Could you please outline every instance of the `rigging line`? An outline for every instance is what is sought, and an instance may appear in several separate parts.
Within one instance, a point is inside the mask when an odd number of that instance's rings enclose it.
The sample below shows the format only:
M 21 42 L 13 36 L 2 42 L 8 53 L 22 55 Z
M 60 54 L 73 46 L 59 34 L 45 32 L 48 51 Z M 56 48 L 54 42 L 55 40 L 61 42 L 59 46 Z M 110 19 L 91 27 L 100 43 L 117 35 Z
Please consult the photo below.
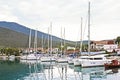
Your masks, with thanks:
M 78 44 L 77 40 L 75 44 L 75 48 L 76 50 L 76 48 Z M 78 32 L 77 39 L 79 35 L 79 30 Z M 75 51 L 74 49 L 74 54 L 75 52 Z
M 87 26 L 88 19 L 87 21 L 88 14 L 86 14 L 86 18 L 84 19 L 85 21 L 83 31 L 82 38 L 84 39 Z M 87 12 L 87 11 L 86 10 L 86 12 Z

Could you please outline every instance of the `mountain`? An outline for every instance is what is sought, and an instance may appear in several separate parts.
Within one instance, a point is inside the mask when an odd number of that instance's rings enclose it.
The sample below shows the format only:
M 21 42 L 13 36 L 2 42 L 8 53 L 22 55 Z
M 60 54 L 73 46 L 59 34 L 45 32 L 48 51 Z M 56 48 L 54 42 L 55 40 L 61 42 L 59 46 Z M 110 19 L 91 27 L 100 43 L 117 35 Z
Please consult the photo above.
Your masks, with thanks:
M 30 28 L 27 27 L 14 22 L 10 22 L 2 21 L 0 23 L 0 27 L 6 28 L 17 32 L 22 33 L 26 35 L 29 35 Z M 42 34 L 45 38 L 47 38 L 48 34 L 38 31 L 38 33 L 37 33 L 39 38 L 42 38 Z M 53 36 L 53 40 L 57 41 L 56 40 L 58 41 L 60 38 Z M 32 36 L 34 36 L 35 30 L 32 29 Z
M 12 22 L 0 21 L 0 47 L 28 47 L 28 37 L 29 39 L 30 28 L 27 27 L 14 22 Z M 47 47 L 48 36 L 49 35 L 40 31 L 37 32 L 38 38 L 38 47 L 41 46 L 42 46 L 42 35 L 44 39 L 44 47 Z M 62 39 L 55 36 L 52 36 L 53 44 L 54 47 L 58 47 L 60 44 L 60 40 Z M 31 42 L 33 48 L 34 41 L 34 37 L 35 31 L 34 29 L 30 29 L 32 30 L 32 40 Z M 74 45 L 74 42 L 72 41 L 65 40 L 67 44 L 72 45 Z

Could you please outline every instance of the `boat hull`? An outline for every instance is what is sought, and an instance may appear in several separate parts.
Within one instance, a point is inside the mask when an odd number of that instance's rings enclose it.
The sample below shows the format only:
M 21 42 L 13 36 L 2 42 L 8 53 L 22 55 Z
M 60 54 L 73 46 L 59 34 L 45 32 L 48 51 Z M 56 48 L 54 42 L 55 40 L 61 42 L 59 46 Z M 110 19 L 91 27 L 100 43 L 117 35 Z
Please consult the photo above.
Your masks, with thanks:
M 84 67 L 97 67 L 104 66 L 104 63 L 106 63 L 105 59 L 104 61 L 102 60 L 84 60 L 83 62 L 82 60 L 81 66 Z

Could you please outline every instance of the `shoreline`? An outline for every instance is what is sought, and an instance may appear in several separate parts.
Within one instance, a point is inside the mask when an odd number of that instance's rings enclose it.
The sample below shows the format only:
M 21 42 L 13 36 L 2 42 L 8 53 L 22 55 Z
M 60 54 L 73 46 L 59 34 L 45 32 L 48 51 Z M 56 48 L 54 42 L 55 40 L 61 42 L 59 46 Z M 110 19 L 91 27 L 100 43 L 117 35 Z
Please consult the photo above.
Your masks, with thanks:
M 8 58 L 8 56 L 4 55 L 0 55 L 0 59 L 4 57 Z M 20 58 L 22 56 L 15 56 L 15 58 Z

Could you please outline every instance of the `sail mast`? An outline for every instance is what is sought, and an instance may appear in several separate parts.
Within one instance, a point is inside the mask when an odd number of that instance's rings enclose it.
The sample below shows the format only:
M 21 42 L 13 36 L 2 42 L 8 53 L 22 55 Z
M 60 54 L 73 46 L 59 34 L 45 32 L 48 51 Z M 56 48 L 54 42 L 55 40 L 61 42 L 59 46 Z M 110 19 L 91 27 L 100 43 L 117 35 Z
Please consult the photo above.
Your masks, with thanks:
M 50 55 L 49 50 L 49 26 L 48 29 L 48 52 Z
M 43 41 L 43 33 L 42 36 L 42 53 L 44 49 L 43 44 L 44 46 Z
M 29 50 L 29 54 L 30 54 L 31 42 L 31 30 L 30 28 L 29 39 L 29 48 L 28 46 Z
M 81 16 L 81 33 L 80 42 L 81 40 L 80 45 L 80 55 L 82 51 L 82 24 L 83 20 Z
M 90 2 L 89 0 L 88 7 L 88 53 L 90 56 Z
M 65 27 L 64 29 L 64 56 L 65 54 Z
M 51 48 L 51 56 L 52 54 L 52 22 L 50 23 L 51 33 L 51 46 L 50 44 Z
M 63 39 L 62 34 L 62 26 L 61 29 L 61 56 L 62 54 L 62 37 Z
M 37 30 L 35 30 L 35 34 L 34 45 L 34 51 L 37 52 Z

